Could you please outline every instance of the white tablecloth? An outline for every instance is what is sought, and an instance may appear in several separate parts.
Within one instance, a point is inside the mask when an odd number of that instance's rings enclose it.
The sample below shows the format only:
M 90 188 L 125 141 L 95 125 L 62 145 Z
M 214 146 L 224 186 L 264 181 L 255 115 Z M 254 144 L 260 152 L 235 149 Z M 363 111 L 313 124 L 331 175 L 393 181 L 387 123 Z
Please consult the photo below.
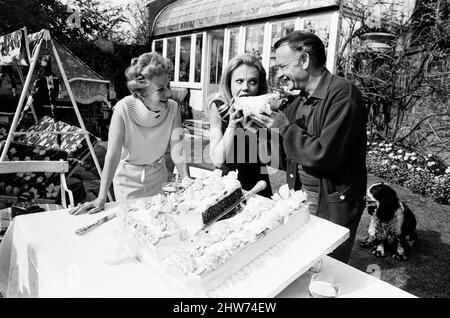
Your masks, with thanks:
M 75 235 L 75 229 L 93 222 L 108 213 L 108 211 L 93 215 L 72 216 L 67 214 L 67 210 L 59 210 L 15 217 L 0 246 L 0 292 L 6 297 L 182 297 L 183 295 L 171 286 L 162 278 L 136 259 L 129 259 L 121 263 L 113 265 L 106 264 L 101 256 L 105 247 L 112 238 L 116 220 L 114 219 L 83 236 Z M 414 297 L 414 296 L 361 271 L 325 256 L 322 271 L 330 273 L 340 281 L 340 297 Z M 288 285 L 277 297 L 309 297 L 307 289 L 311 272 L 307 272 Z

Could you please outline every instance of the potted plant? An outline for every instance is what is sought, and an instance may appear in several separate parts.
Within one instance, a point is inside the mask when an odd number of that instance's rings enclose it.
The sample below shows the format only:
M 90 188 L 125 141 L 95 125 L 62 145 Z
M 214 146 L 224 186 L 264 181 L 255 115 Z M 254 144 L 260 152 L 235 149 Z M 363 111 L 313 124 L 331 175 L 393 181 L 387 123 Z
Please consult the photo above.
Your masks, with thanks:
M 364 24 L 362 28 L 362 31 L 359 37 L 361 40 L 361 47 L 363 50 L 382 51 L 387 51 L 393 48 L 396 38 L 395 34 L 392 33 L 397 19 L 395 5 L 393 2 L 388 3 L 378 0 L 370 0 L 368 5 L 373 9 L 365 11 L 366 16 L 364 20 Z

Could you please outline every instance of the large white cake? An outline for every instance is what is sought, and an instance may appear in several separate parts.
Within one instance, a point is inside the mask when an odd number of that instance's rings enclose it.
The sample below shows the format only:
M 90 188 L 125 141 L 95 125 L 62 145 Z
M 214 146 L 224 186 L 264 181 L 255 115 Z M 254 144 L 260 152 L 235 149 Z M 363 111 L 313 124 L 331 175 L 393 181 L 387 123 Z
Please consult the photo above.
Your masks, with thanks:
M 126 213 L 124 209 L 119 218 L 133 242 L 141 260 L 165 277 L 172 285 L 185 291 L 188 296 L 203 296 L 281 240 L 307 223 L 309 219 L 309 210 L 305 192 L 289 190 L 286 184 L 270 199 L 256 195 L 247 200 L 245 207 L 236 215 L 216 222 L 205 230 L 201 230 L 203 226 L 204 212 L 219 202 L 223 203 L 226 197 L 241 187 L 234 172 L 224 177 L 220 176 L 221 171 L 216 171 L 209 177 L 193 180 L 183 180 L 185 190 L 177 194 L 172 194 L 166 197 L 160 195 L 140 200 L 133 206 L 135 211 Z

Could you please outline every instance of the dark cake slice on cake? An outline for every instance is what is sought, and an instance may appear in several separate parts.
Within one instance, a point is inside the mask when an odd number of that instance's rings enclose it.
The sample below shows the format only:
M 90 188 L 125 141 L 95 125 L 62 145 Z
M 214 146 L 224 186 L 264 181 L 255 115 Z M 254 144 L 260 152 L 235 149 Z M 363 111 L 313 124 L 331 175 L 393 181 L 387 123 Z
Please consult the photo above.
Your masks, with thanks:
M 218 202 L 206 209 L 202 214 L 202 218 L 203 224 L 208 225 L 216 219 L 220 214 L 233 205 L 241 200 L 243 197 L 242 188 L 237 188 L 230 194 L 222 198 L 223 199 L 218 198 Z M 234 215 L 239 208 L 237 205 L 235 208 L 225 215 L 224 215 L 219 219 L 225 219 L 230 217 Z

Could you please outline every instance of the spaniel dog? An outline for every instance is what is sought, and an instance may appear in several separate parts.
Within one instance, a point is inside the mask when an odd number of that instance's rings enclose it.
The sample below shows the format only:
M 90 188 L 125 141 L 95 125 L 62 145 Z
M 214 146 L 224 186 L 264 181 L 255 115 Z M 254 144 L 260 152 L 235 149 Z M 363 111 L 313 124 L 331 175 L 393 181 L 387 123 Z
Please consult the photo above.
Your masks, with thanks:
M 369 235 L 359 244 L 363 247 L 373 247 L 372 254 L 378 257 L 385 257 L 387 249 L 393 252 L 393 259 L 403 261 L 408 259 L 408 249 L 413 246 L 417 239 L 416 228 L 416 219 L 413 213 L 398 197 L 394 189 L 384 183 L 376 183 L 369 187 L 367 194 L 367 210 L 371 217 L 371 221 L 368 230 Z

